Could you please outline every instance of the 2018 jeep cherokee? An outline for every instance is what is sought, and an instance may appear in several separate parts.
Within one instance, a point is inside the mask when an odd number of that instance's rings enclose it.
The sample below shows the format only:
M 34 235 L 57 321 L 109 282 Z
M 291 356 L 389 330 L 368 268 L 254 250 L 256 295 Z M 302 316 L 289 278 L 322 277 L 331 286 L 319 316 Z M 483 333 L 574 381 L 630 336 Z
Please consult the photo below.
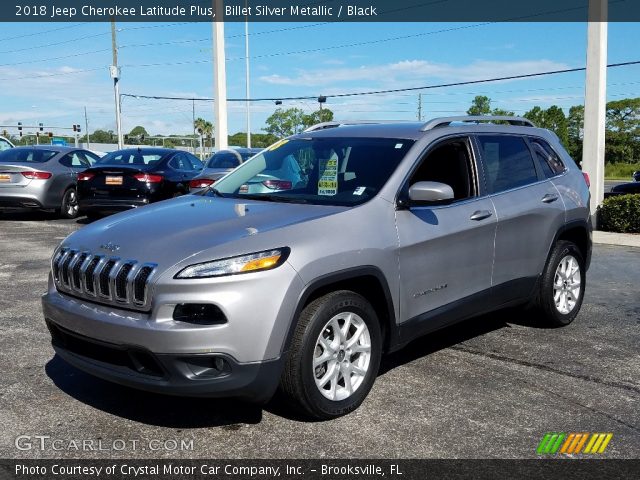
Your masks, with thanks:
M 383 352 L 396 350 L 414 338 L 466 318 L 507 306 L 533 303 L 540 313 L 540 320 L 563 326 L 574 320 L 582 303 L 591 248 L 591 228 L 588 184 L 555 135 L 514 117 L 464 117 L 432 120 L 425 124 L 323 124 L 279 142 L 201 192 L 106 218 L 69 235 L 54 252 L 48 291 L 43 297 L 43 310 L 56 352 L 69 363 L 97 376 L 132 387 L 179 395 L 234 396 L 259 401 L 269 400 L 278 387 L 302 411 L 316 418 L 332 418 L 356 409 L 372 388 Z M 303 177 L 269 179 L 261 193 L 251 193 L 246 186 L 291 160 L 298 164 Z

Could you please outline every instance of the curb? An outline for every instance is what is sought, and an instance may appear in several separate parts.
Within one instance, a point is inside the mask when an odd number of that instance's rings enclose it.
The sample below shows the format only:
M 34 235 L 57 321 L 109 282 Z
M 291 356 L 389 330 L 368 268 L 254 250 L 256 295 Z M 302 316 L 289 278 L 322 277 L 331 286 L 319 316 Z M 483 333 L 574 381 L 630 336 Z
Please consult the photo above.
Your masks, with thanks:
M 596 244 L 635 247 L 640 248 L 640 235 L 634 234 L 628 234 L 608 232 L 598 231 L 593 231 L 592 239 L 594 244 Z

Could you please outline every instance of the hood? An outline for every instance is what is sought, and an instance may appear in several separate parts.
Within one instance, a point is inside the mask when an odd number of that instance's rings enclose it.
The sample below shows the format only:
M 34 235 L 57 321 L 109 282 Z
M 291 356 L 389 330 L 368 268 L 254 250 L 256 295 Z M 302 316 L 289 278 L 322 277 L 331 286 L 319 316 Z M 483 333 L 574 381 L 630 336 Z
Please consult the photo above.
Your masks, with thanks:
M 251 252 L 246 249 L 258 250 L 288 245 L 286 236 L 278 244 L 263 246 L 261 241 L 262 235 L 273 230 L 331 215 L 344 211 L 346 207 L 305 205 L 297 204 L 253 201 L 187 195 L 174 199 L 165 201 L 105 218 L 91 224 L 72 234 L 64 240 L 62 245 L 77 249 L 145 262 L 157 263 L 161 269 L 166 269 L 183 260 L 205 251 L 212 250 L 210 257 L 217 258 Z M 108 243 L 110 250 L 104 248 Z

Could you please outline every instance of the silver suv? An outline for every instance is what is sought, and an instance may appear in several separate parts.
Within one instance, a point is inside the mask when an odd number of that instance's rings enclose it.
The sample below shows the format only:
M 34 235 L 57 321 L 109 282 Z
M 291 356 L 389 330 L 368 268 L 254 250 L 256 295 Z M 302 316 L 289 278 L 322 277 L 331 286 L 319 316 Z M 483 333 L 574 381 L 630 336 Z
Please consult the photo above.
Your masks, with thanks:
M 48 291 L 43 297 L 43 310 L 56 352 L 69 363 L 92 374 L 117 383 L 161 393 L 194 396 L 230 396 L 266 402 L 279 387 L 292 404 L 311 417 L 326 419 L 349 413 L 361 404 L 375 381 L 382 354 L 399 349 L 412 339 L 470 317 L 508 306 L 531 304 L 540 311 L 540 320 L 557 326 L 571 323 L 581 307 L 592 245 L 588 184 L 553 132 L 534 127 L 527 119 L 508 117 L 458 117 L 433 120 L 425 124 L 322 124 L 271 146 L 203 191 L 117 215 L 92 224 L 68 236 L 54 252 Z M 251 194 L 246 187 L 252 180 L 293 160 L 300 166 L 302 181 L 279 177 L 280 189 Z

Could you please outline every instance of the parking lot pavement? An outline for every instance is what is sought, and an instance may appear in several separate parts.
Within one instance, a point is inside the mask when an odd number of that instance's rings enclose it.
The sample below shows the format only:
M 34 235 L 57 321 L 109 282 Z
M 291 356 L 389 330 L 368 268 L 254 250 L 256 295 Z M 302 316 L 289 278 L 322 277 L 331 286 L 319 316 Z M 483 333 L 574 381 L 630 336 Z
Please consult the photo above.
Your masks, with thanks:
M 613 438 L 602 458 L 640 458 L 640 333 L 640 303 L 637 286 L 640 282 L 640 249 L 596 245 L 583 309 L 574 324 L 560 329 L 537 328 L 533 317 L 515 309 L 476 318 L 417 341 L 385 359 L 378 379 L 367 401 L 354 414 L 329 422 L 306 422 L 294 416 L 277 400 L 263 408 L 234 401 L 165 397 L 116 386 L 81 373 L 54 356 L 40 310 L 39 296 L 45 290 L 49 258 L 56 243 L 83 224 L 55 219 L 49 214 L 6 214 L 0 217 L 0 417 L 3 421 L 0 439 L 0 458 L 103 458 L 116 457 L 165 458 L 531 458 L 545 432 L 612 432 Z

